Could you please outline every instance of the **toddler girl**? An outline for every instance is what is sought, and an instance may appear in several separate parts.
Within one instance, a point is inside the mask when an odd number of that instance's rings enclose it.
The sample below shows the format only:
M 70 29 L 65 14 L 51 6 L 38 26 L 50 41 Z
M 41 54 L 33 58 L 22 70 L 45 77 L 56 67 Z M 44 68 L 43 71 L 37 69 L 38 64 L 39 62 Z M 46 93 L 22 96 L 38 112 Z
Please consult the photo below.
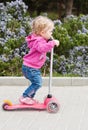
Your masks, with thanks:
M 48 18 L 44 16 L 39 16 L 35 18 L 32 24 L 32 32 L 28 37 L 27 35 L 26 40 L 28 47 L 29 49 L 30 47 L 30 49 L 29 53 L 24 56 L 23 59 L 22 71 L 24 75 L 27 79 L 31 81 L 31 85 L 24 91 L 22 96 L 21 96 L 19 100 L 21 103 L 30 104 L 34 104 L 36 101 L 33 99 L 35 95 L 37 90 L 42 86 L 42 78 L 40 69 L 44 64 L 46 60 L 46 53 L 50 51 L 55 45 L 57 46 L 59 45 L 59 41 L 54 39 L 52 39 L 52 33 L 54 28 L 54 24 L 53 21 Z

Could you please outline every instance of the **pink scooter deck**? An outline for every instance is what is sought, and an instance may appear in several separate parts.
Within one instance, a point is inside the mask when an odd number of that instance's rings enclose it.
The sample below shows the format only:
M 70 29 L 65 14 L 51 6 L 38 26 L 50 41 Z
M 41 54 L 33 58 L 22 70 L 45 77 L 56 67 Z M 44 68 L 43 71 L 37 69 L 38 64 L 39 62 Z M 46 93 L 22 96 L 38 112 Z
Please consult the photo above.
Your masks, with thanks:
M 46 109 L 46 105 L 45 105 L 42 103 L 37 103 L 32 105 L 22 104 L 15 104 L 9 105 L 8 103 L 4 103 L 3 105 L 3 109 L 6 110 L 10 111 L 13 110 L 21 110 L 32 109 L 39 110 L 37 109 L 41 110 L 45 110 Z

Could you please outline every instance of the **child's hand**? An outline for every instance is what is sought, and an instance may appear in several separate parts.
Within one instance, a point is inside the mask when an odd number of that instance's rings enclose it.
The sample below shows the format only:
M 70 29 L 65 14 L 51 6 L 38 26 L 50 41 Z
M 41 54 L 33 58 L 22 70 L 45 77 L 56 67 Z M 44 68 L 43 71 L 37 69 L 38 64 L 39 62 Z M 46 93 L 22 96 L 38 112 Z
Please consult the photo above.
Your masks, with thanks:
M 60 45 L 59 40 L 54 39 L 52 35 L 51 38 L 51 39 L 55 41 L 53 42 L 55 42 L 57 47 Z
M 54 43 L 55 41 L 57 48 L 60 44 L 58 40 L 54 40 Z

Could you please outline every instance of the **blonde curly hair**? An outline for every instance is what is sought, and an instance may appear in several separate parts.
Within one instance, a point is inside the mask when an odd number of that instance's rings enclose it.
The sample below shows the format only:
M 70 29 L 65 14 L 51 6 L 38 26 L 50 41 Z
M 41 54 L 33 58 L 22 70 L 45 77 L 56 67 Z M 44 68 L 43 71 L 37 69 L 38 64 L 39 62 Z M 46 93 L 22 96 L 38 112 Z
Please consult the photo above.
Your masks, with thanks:
M 33 21 L 32 26 L 32 32 L 38 35 L 39 35 L 41 31 L 46 30 L 47 32 L 48 29 L 52 29 L 53 31 L 54 27 L 54 22 L 50 19 L 44 16 L 40 16 L 36 17 Z

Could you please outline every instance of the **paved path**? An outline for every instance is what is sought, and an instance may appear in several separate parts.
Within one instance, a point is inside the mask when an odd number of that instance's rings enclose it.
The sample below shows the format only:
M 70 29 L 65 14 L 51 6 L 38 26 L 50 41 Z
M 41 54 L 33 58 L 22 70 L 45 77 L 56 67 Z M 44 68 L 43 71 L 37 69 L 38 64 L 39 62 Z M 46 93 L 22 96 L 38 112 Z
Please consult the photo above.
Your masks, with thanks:
M 59 101 L 61 106 L 60 109 L 60 111 L 56 114 L 51 114 L 46 111 L 34 111 L 30 110 L 24 111 L 13 111 L 7 112 L 9 111 L 3 111 L 1 107 L 4 99 L 10 99 L 13 103 L 17 103 L 19 97 L 25 88 L 26 87 L 16 86 L 0 86 L 0 130 L 88 130 L 88 88 L 87 86 L 79 87 L 52 87 L 52 92 L 56 97 Z M 42 102 L 43 101 L 43 97 L 47 94 L 47 87 L 41 87 L 43 88 L 39 90 L 36 96 L 36 98 Z

